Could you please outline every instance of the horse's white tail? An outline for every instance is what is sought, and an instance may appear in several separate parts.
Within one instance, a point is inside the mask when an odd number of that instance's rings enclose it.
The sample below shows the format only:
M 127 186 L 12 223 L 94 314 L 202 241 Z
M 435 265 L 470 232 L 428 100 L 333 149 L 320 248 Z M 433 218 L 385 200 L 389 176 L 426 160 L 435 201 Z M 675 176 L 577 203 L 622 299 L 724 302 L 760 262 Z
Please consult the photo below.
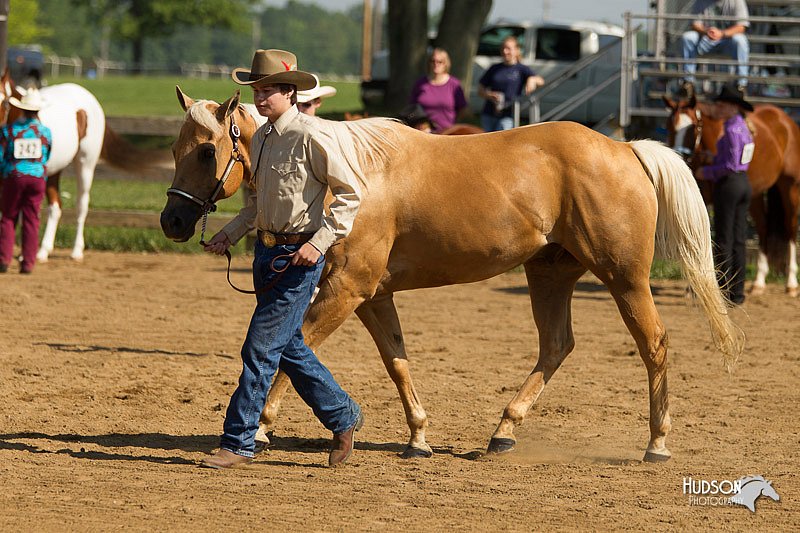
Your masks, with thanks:
M 741 329 L 733 323 L 728 313 L 728 303 L 719 288 L 714 267 L 709 218 L 702 198 L 691 171 L 680 157 L 670 149 L 658 142 L 649 140 L 641 140 L 628 143 L 644 167 L 655 188 L 658 204 L 658 213 L 656 235 L 656 249 L 664 258 L 679 261 L 684 276 L 697 296 L 708 319 L 715 345 L 723 354 L 726 367 L 730 371 L 744 348 L 744 335 Z

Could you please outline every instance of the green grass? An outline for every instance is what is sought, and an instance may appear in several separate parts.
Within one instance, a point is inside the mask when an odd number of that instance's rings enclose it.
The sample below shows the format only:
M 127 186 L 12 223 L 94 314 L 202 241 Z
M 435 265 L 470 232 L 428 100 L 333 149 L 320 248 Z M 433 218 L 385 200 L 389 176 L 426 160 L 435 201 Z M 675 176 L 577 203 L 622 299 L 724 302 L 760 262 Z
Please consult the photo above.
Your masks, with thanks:
M 164 207 L 167 199 L 166 192 L 169 187 L 167 183 L 121 179 L 117 180 L 113 179 L 103 180 L 99 179 L 94 181 L 90 193 L 90 209 L 147 211 L 160 212 Z M 67 176 L 61 178 L 60 185 L 63 208 L 74 208 L 77 191 L 77 181 L 75 177 Z M 231 198 L 218 203 L 218 213 L 236 214 L 242 206 L 242 196 L 238 193 Z
M 105 78 L 92 80 L 84 78 L 64 77 L 52 78 L 48 80 L 51 85 L 59 83 L 77 83 L 93 93 L 103 107 L 106 114 L 110 116 L 180 116 L 184 113 L 177 100 L 175 86 L 179 85 L 185 94 L 194 99 L 209 99 L 221 102 L 231 97 L 237 89 L 241 90 L 243 103 L 252 103 L 252 92 L 250 88 L 236 85 L 230 78 L 205 80 L 175 76 L 108 76 Z M 356 111 L 363 108 L 360 98 L 358 82 L 331 82 L 323 80 L 322 84 L 334 86 L 337 90 L 337 96 L 326 99 L 321 110 L 325 115 L 337 116 L 346 111 Z
M 157 253 L 165 252 L 190 254 L 203 253 L 203 249 L 199 244 L 199 232 L 189 241 L 185 243 L 176 243 L 166 238 L 160 230 L 135 228 L 94 227 L 86 226 L 84 235 L 87 250 L 99 250 L 119 252 L 134 252 Z M 75 226 L 60 224 L 56 233 L 55 248 L 71 249 L 74 243 L 75 235 Z M 231 249 L 232 254 L 243 254 L 249 252 L 246 246 L 246 239 L 243 239 Z

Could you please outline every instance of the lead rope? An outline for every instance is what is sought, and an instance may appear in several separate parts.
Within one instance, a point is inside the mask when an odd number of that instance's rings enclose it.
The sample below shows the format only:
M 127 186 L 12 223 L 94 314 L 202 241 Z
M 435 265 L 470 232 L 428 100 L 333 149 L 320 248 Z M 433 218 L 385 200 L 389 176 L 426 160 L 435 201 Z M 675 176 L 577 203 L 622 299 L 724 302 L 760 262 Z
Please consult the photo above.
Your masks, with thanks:
M 284 267 L 279 269 L 275 267 L 275 263 L 278 259 L 287 258 L 291 260 L 294 254 L 283 254 L 275 256 L 270 263 L 270 269 L 278 275 L 267 285 L 257 290 L 250 290 L 242 289 L 234 285 L 230 279 L 230 275 L 232 256 L 229 250 L 224 251 L 227 261 L 226 277 L 229 284 L 233 289 L 240 293 L 258 295 L 266 292 L 272 289 L 281 279 L 292 262 L 287 263 Z M 203 207 L 203 212 L 201 228 L 200 245 L 205 246 L 204 235 L 206 230 L 208 215 L 211 211 L 214 211 L 216 207 L 213 201 Z M 260 162 L 267 136 L 270 134 L 274 126 L 270 123 L 264 136 L 256 163 L 251 174 L 254 179 Z M 239 130 L 233 123 L 231 131 L 234 145 L 234 153 L 238 155 L 236 160 L 242 161 L 238 153 L 238 146 Z M 232 165 L 229 162 L 229 167 L 221 183 L 226 179 Z

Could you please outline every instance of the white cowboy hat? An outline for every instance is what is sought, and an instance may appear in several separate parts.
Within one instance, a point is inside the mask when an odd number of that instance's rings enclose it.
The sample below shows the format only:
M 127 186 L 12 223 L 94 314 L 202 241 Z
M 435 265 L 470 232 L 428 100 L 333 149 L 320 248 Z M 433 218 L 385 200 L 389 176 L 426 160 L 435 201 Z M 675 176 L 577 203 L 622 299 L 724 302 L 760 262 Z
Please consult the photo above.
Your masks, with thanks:
M 254 55 L 251 69 L 237 68 L 232 71 L 232 78 L 237 84 L 244 85 L 288 84 L 296 86 L 298 91 L 313 89 L 318 82 L 312 74 L 297 70 L 297 60 L 295 55 L 289 52 L 275 49 L 266 50 L 258 49 Z
M 30 89 L 22 95 L 21 99 L 12 96 L 8 99 L 10 104 L 18 108 L 29 111 L 39 111 L 46 106 L 46 103 L 37 89 Z
M 298 91 L 297 98 L 297 103 L 306 103 L 318 98 L 325 98 L 336 95 L 337 89 L 331 86 L 320 86 L 318 77 L 312 74 L 316 81 L 316 85 L 313 89 Z

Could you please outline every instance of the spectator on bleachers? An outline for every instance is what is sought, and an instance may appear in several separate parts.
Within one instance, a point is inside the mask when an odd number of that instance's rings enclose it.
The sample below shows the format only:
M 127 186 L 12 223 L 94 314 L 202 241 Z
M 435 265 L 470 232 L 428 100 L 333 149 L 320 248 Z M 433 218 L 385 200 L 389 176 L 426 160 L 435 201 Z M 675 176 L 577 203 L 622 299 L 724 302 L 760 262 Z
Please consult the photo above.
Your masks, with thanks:
M 737 17 L 735 21 L 715 21 L 706 18 L 693 21 L 690 30 L 684 33 L 680 40 L 683 59 L 690 60 L 714 52 L 724 53 L 738 62 L 736 72 L 739 77 L 737 88 L 743 97 L 746 92 L 747 78 L 749 70 L 747 63 L 749 59 L 749 43 L 745 33 L 750 25 L 748 8 L 744 0 L 695 0 L 691 10 L 692 14 L 708 17 L 718 16 Z M 696 63 L 685 63 L 682 68 L 686 74 L 681 91 L 688 97 L 695 95 L 694 78 Z

